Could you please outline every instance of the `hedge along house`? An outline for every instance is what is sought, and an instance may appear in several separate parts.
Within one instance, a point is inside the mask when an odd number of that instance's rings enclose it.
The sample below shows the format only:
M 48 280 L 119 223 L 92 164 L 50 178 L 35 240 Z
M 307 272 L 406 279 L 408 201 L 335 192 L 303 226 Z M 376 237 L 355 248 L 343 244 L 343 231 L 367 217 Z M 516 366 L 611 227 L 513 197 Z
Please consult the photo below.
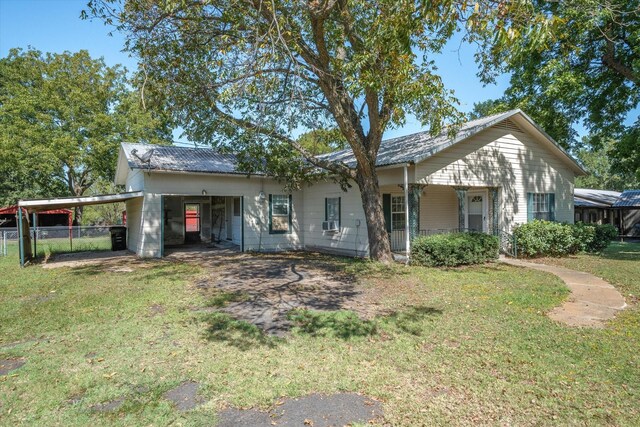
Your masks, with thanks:
M 290 193 L 275 179 L 262 175 L 248 175 L 239 170 L 234 156 L 209 149 L 133 144 L 121 144 L 115 183 L 125 185 L 127 192 L 141 192 L 143 197 L 127 200 L 128 248 L 143 257 L 162 257 L 167 246 L 223 240 L 233 242 L 242 251 L 272 251 L 298 249 L 318 250 L 356 256 L 368 256 L 368 235 L 360 194 L 356 185 L 344 193 L 334 182 L 320 182 Z M 378 177 L 383 199 L 386 228 L 390 234 L 393 251 L 405 251 L 412 238 L 418 235 L 460 230 L 475 230 L 489 233 L 510 232 L 514 225 L 539 218 L 573 223 L 574 219 L 573 190 L 575 176 L 586 174 L 581 166 L 522 111 L 514 110 L 465 123 L 452 139 L 446 132 L 434 137 L 425 132 L 383 141 L 378 156 Z M 356 162 L 350 149 L 324 155 L 330 159 L 354 166 Z

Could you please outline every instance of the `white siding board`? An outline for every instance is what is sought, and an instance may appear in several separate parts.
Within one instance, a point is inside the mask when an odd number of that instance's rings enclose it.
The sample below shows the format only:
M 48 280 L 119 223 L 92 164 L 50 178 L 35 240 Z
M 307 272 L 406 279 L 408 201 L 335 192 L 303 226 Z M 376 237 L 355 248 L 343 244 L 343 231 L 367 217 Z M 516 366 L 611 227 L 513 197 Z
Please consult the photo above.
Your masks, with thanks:
M 304 192 L 304 204 L 305 208 L 303 221 L 304 225 L 303 231 L 305 247 L 311 250 L 317 250 L 354 256 L 368 256 L 368 245 L 367 228 L 359 190 L 354 182 L 351 189 L 347 192 L 342 191 L 338 185 L 331 183 L 317 183 L 310 189 Z M 325 219 L 325 201 L 326 197 L 341 197 L 341 232 L 322 231 L 322 223 Z
M 417 165 L 416 176 L 418 182 L 433 185 L 484 187 L 500 187 L 499 209 L 501 213 L 500 223 L 502 228 L 510 229 L 514 224 L 527 222 L 526 192 L 554 192 L 556 196 L 556 221 L 573 222 L 573 187 L 574 173 L 569 166 L 543 145 L 528 134 L 493 128 L 485 131 L 436 155 Z

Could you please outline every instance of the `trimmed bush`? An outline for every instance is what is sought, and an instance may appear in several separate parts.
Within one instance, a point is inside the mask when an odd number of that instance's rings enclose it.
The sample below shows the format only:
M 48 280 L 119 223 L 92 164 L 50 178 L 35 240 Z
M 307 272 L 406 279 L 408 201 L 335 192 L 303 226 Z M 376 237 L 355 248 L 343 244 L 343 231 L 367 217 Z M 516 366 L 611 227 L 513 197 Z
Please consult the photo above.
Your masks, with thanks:
M 527 257 L 556 256 L 564 256 L 581 252 L 599 252 L 606 248 L 617 235 L 617 229 L 610 225 L 594 225 L 581 223 L 571 224 L 553 222 L 541 220 L 535 220 L 528 223 L 517 226 L 513 233 L 517 241 L 518 253 Z
M 445 266 L 450 267 L 462 265 L 478 264 L 496 259 L 498 255 L 499 245 L 499 241 L 497 237 L 481 233 L 456 233 L 425 236 L 420 236 L 413 240 L 411 251 L 411 263 L 415 265 L 430 266 Z
M 609 246 L 612 240 L 616 239 L 619 235 L 617 228 L 609 224 L 605 224 L 601 225 L 595 225 L 595 235 L 591 243 L 587 246 L 587 251 L 592 252 L 600 252 Z

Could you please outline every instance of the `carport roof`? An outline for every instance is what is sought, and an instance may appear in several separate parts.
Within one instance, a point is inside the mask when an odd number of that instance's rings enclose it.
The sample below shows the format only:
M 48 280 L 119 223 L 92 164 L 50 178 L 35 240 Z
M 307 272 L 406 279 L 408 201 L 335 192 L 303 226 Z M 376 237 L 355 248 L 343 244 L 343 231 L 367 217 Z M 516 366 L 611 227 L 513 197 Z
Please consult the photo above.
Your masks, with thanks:
M 640 190 L 625 190 L 620 196 L 618 200 L 614 203 L 613 207 L 640 207 Z
M 75 197 L 65 197 L 46 199 L 19 200 L 18 206 L 26 209 L 31 212 L 35 212 L 60 208 L 67 208 L 90 205 L 95 205 L 122 202 L 136 198 L 143 197 L 143 191 L 129 192 L 125 193 Z

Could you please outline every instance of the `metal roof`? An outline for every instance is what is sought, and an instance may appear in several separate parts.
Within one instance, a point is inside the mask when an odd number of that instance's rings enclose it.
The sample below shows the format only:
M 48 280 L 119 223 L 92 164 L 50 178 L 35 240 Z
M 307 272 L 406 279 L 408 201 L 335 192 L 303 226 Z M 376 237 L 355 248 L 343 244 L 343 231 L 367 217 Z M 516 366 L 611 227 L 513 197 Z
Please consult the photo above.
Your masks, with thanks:
M 143 197 L 144 193 L 141 191 L 136 192 L 131 192 L 116 194 L 99 195 L 76 197 L 66 197 L 47 199 L 41 199 L 21 200 L 17 203 L 19 207 L 26 208 L 30 212 L 35 212 L 59 208 L 66 208 L 79 206 L 103 204 L 127 201 L 131 199 Z
M 611 204 L 600 203 L 574 196 L 574 207 L 587 208 L 610 208 Z
M 605 190 L 590 189 L 574 188 L 574 194 L 575 198 L 579 198 L 585 200 L 608 206 L 612 206 L 618 199 L 621 193 L 617 191 Z
M 210 148 L 197 148 L 143 144 L 127 143 L 121 143 L 129 168 L 161 171 L 193 172 L 202 173 L 247 174 L 237 170 L 237 160 L 235 155 L 219 153 Z
M 640 190 L 627 190 L 622 193 L 618 199 L 613 205 L 613 207 L 635 207 L 640 208 Z
M 521 110 L 517 109 L 471 121 L 462 125 L 452 137 L 447 129 L 435 136 L 426 131 L 382 141 L 378 154 L 376 166 L 396 165 L 421 162 L 437 153 L 513 116 L 518 115 L 525 119 L 528 123 L 557 149 L 560 156 L 564 156 L 579 173 L 585 173 L 583 168 Z M 245 175 L 248 173 L 237 170 L 237 157 L 232 154 L 222 154 L 210 148 L 196 148 L 128 143 L 121 143 L 129 167 L 133 169 L 204 173 L 239 174 Z M 318 156 L 320 158 L 344 163 L 350 167 L 356 167 L 356 160 L 351 149 L 343 150 Z
M 530 118 L 518 108 L 506 112 L 485 117 L 464 123 L 457 131 L 453 138 L 449 133 L 449 129 L 443 130 L 440 134 L 433 136 L 427 131 L 382 141 L 378 154 L 376 165 L 382 166 L 411 163 L 418 163 L 449 147 L 465 140 L 488 128 L 517 115 L 521 116 L 570 161 L 576 169 L 582 173 L 586 173 L 581 165 L 563 149 Z M 320 157 L 333 161 L 339 161 L 351 167 L 355 166 L 356 160 L 351 149 L 346 149 L 336 152 L 327 154 Z

